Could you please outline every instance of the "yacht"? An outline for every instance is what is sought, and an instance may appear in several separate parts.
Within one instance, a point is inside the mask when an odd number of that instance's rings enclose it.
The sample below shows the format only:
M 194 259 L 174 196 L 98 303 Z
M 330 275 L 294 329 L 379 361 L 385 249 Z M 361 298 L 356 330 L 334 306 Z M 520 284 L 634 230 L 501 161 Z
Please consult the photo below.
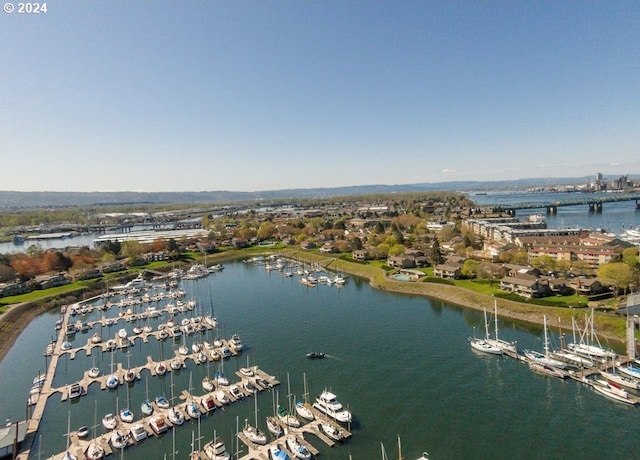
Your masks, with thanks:
M 154 431 L 155 434 L 159 434 L 168 430 L 168 426 L 163 416 L 159 415 L 158 416 L 152 417 L 149 423 L 150 428 Z
M 328 416 L 342 423 L 349 423 L 352 419 L 351 413 L 345 409 L 342 404 L 338 401 L 336 395 L 326 390 L 325 390 L 315 399 L 317 400 L 313 403 L 313 407 Z
M 234 334 L 229 341 L 229 346 L 237 352 L 238 352 L 242 351 L 243 347 L 243 345 L 240 339 L 238 334 Z
M 230 460 L 230 454 L 226 450 L 224 443 L 221 438 L 218 437 L 204 445 L 204 451 L 209 460 Z

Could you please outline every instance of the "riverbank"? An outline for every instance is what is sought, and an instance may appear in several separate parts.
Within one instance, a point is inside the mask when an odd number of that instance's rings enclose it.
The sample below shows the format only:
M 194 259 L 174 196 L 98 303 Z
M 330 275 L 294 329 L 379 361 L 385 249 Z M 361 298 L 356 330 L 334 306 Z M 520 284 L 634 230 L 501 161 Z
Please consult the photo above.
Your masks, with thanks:
M 287 249 L 278 252 L 282 256 L 317 264 L 330 270 L 342 272 L 368 280 L 371 286 L 377 289 L 403 294 L 422 296 L 447 302 L 463 307 L 481 311 L 485 309 L 492 311 L 497 301 L 499 317 L 542 327 L 543 315 L 547 316 L 549 325 L 558 326 L 558 319 L 563 327 L 569 328 L 573 317 L 582 324 L 585 310 L 536 306 L 498 298 L 455 286 L 434 283 L 398 281 L 386 277 L 384 270 L 372 266 L 350 262 L 309 252 Z M 52 308 L 58 308 L 62 304 L 44 299 L 38 302 L 27 302 L 11 305 L 0 317 L 0 362 L 2 361 L 26 326 L 38 315 Z M 608 314 L 598 313 L 595 319 L 597 333 L 601 339 L 614 343 L 617 349 L 624 345 L 625 329 L 625 320 Z M 233 250 L 207 256 L 209 263 L 220 263 L 242 259 L 259 254 L 254 251 L 250 252 Z M 67 303 L 72 303 L 80 299 L 70 296 Z M 270 255 L 273 251 L 263 251 L 261 255 Z

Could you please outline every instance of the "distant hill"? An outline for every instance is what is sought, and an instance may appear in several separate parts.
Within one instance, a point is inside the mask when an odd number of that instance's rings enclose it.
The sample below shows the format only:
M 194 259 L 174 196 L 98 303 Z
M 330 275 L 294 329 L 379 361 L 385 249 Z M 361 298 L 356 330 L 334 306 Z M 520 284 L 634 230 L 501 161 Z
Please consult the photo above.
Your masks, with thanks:
M 382 184 L 325 188 L 293 189 L 249 192 L 231 191 L 152 192 L 56 192 L 36 191 L 30 192 L 0 191 L 0 208 L 29 208 L 98 205 L 135 204 L 191 203 L 227 203 L 245 201 L 322 198 L 345 196 L 400 193 L 405 192 L 489 190 L 574 184 L 584 184 L 593 179 L 592 177 L 581 177 L 577 178 L 537 178 L 502 181 L 458 181 L 431 183 L 386 185 Z

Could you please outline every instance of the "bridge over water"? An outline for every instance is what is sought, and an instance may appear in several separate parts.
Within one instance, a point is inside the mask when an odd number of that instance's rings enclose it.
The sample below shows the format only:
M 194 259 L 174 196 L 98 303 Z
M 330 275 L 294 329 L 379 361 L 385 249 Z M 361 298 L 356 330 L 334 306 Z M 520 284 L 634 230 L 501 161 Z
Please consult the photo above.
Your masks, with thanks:
M 635 205 L 636 209 L 640 209 L 640 193 L 612 193 L 605 196 L 599 195 L 597 197 L 586 195 L 580 198 L 575 198 L 563 200 L 522 202 L 510 204 L 487 204 L 482 207 L 490 207 L 497 210 L 505 211 L 510 214 L 515 215 L 516 210 L 523 209 L 546 209 L 547 214 L 556 214 L 559 207 L 582 205 L 588 206 L 588 211 L 598 213 L 602 212 L 604 203 L 620 202 L 625 201 L 635 201 Z

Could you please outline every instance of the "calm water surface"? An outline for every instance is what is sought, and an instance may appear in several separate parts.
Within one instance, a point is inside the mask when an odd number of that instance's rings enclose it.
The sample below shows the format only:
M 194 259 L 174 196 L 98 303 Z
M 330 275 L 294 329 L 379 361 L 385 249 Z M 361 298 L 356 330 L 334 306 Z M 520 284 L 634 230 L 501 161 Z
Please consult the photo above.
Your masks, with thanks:
M 305 373 L 312 399 L 325 388 L 332 389 L 354 414 L 353 437 L 342 446 L 330 448 L 314 437 L 309 438 L 324 459 L 379 459 L 381 441 L 392 459 L 398 433 L 401 437 L 406 460 L 416 459 L 424 449 L 435 459 L 574 458 L 579 452 L 582 458 L 635 458 L 640 448 L 640 438 L 635 434 L 640 422 L 640 410 L 614 403 L 594 393 L 590 388 L 572 381 L 552 380 L 532 373 L 527 366 L 507 358 L 479 356 L 470 351 L 467 338 L 483 327 L 481 314 L 433 300 L 372 290 L 366 283 L 353 278 L 341 289 L 324 285 L 308 289 L 295 278 L 285 278 L 252 264 L 228 264 L 223 272 L 195 282 L 183 282 L 182 287 L 208 310 L 210 287 L 221 336 L 227 338 L 238 332 L 245 345 L 244 353 L 224 363 L 227 376 L 249 363 L 275 376 L 283 383 L 277 388 L 280 401 L 286 401 L 288 373 L 291 383 L 291 392 L 301 399 Z M 50 396 L 41 429 L 41 459 L 64 449 L 67 417 L 70 413 L 72 429 L 97 422 L 96 433 L 102 433 L 101 417 L 130 401 L 130 406 L 139 417 L 139 406 L 146 393 L 153 399 L 159 392 L 171 397 L 170 375 L 157 379 L 144 372 L 141 379 L 129 387 L 101 391 L 96 383 L 90 387 L 88 395 L 75 402 L 61 402 L 59 395 Z M 24 419 L 29 381 L 46 365 L 41 353 L 54 332 L 56 311 L 33 320 L 0 366 L 0 405 L 4 417 L 13 420 Z M 75 360 L 62 359 L 55 374 L 55 386 L 78 380 L 94 363 L 106 374 L 112 362 L 135 366 L 146 362 L 147 354 L 156 358 L 172 356 L 175 345 L 171 339 L 160 343 L 151 339 L 147 345 L 138 340 L 129 352 L 78 354 Z M 200 429 L 203 445 L 217 432 L 231 449 L 237 421 L 254 420 L 254 399 L 249 398 L 202 418 Z M 125 450 L 125 458 L 171 458 L 172 442 L 170 433 Z M 217 364 L 196 365 L 189 360 L 189 367 L 174 375 L 175 395 L 188 388 L 191 379 L 195 394 L 201 394 L 201 377 L 218 369 Z M 541 331 L 500 322 L 501 334 L 507 340 L 517 340 L 520 347 L 542 349 Z M 193 434 L 197 438 L 198 424 L 188 421 L 176 431 L 178 458 L 187 459 Z M 273 394 L 263 391 L 259 396 L 259 426 L 266 432 L 264 418 L 273 413 Z M 304 355 L 311 350 L 327 352 L 329 359 L 309 361 Z M 77 334 L 75 345 L 85 344 L 91 333 Z M 102 333 L 112 337 L 123 322 Z M 85 318 L 91 322 L 104 312 L 98 310 Z

